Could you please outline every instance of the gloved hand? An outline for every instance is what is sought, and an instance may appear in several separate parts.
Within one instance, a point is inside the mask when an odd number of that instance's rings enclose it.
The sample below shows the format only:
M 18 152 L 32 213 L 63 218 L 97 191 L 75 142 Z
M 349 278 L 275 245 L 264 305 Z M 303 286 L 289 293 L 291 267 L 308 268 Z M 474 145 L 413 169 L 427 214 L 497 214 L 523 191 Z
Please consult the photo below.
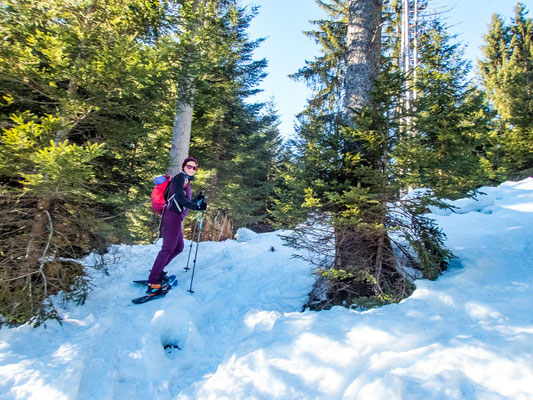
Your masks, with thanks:
M 198 204 L 197 205 L 197 210 L 201 211 L 205 211 L 207 207 L 207 202 L 206 204 L 205 200 L 203 200 Z
M 201 191 L 195 196 L 193 201 L 197 203 L 198 202 L 201 200 L 203 200 L 205 198 L 204 191 Z

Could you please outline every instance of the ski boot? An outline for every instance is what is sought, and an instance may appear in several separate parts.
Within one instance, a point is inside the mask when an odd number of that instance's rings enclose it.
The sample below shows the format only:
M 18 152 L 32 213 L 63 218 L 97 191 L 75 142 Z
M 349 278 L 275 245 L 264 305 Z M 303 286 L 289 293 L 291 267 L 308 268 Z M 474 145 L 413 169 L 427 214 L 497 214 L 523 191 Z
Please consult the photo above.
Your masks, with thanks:
M 164 272 L 161 272 L 158 282 L 160 284 L 166 284 L 170 281 L 169 276 L 168 276 L 166 271 L 162 271 Z

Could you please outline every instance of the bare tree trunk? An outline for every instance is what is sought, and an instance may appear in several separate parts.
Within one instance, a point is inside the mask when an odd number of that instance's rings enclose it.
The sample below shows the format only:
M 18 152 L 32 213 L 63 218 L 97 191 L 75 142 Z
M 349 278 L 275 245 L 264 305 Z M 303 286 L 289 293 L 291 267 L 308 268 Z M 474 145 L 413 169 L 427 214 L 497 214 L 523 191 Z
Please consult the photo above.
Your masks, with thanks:
M 406 77 L 409 77 L 411 72 L 411 63 L 410 40 L 410 13 L 409 0 L 403 0 L 402 3 L 402 71 Z M 406 82 L 405 93 L 405 109 L 410 112 L 411 106 L 411 91 L 409 83 Z M 410 122 L 408 117 L 407 123 Z
M 183 77 L 179 89 L 179 99 L 177 105 L 174 123 L 169 164 L 169 175 L 173 176 L 181 171 L 181 165 L 184 159 L 188 157 L 191 135 L 195 87 L 194 89 L 194 76 L 191 76 L 188 72 L 190 61 L 184 60 L 185 68 L 183 69 L 187 75 Z M 192 6 L 193 14 L 197 13 L 200 0 L 195 0 Z M 193 37 L 199 29 L 199 22 L 195 21 L 192 25 Z M 186 52 L 192 54 L 195 50 L 192 45 Z
M 413 73 L 414 83 L 413 98 L 415 101 L 418 97 L 418 93 L 416 88 L 416 84 L 418 79 L 418 67 L 419 47 L 419 43 L 418 39 L 419 31 L 418 32 L 419 24 L 419 11 L 418 0 L 414 0 L 414 36 L 413 41 L 414 39 L 413 58 Z
M 193 103 L 194 85 L 192 77 L 186 77 L 181 90 L 174 121 L 173 134 L 170 154 L 169 171 L 169 175 L 173 176 L 181 171 L 181 165 L 184 159 L 188 157 L 191 134 L 193 111 Z
M 39 260 L 42 254 L 42 250 L 44 247 L 44 238 L 46 233 L 48 221 L 47 213 L 48 213 L 51 207 L 51 203 L 49 199 L 39 199 L 37 205 L 37 210 L 32 225 L 30 242 L 29 242 L 26 255 L 26 260 L 32 271 L 39 265 Z
M 352 119 L 353 113 L 359 111 L 369 103 L 374 81 L 377 75 L 381 51 L 382 5 L 382 0 L 351 0 L 349 7 L 349 22 L 347 34 L 347 53 L 346 57 L 347 69 L 345 81 L 345 96 L 344 101 L 345 117 L 348 122 Z
M 349 23 L 347 33 L 347 47 L 346 60 L 347 64 L 345 82 L 344 115 L 347 124 L 352 125 L 353 117 L 367 107 L 371 105 L 372 93 L 375 81 L 378 76 L 381 53 L 382 0 L 351 0 L 349 7 Z M 358 273 L 375 270 L 376 260 L 381 263 L 383 253 L 379 254 L 378 239 L 371 229 L 367 229 L 364 225 L 376 223 L 369 218 L 376 218 L 369 214 L 362 217 L 361 224 L 335 226 L 335 239 L 336 249 L 335 268 Z M 361 282 L 356 282 L 354 287 L 341 289 L 340 292 L 349 292 L 347 300 L 353 295 L 360 296 L 370 295 L 376 290 L 371 290 L 368 285 Z M 349 142 L 345 150 L 359 152 L 365 157 L 365 150 L 361 143 Z M 371 165 L 376 165 L 376 159 L 367 159 Z M 380 263 L 378 275 L 382 267 Z

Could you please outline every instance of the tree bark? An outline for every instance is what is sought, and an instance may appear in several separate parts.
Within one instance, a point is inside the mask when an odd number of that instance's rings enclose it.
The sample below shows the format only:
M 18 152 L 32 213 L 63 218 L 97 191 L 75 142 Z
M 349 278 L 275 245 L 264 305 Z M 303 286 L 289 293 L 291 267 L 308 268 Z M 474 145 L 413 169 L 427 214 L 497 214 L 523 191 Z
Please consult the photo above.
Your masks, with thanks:
M 409 0 L 403 0 L 402 5 L 402 71 L 406 77 L 409 77 L 411 73 L 411 63 L 410 40 L 410 11 Z M 405 107 L 408 112 L 411 108 L 411 91 L 408 81 L 406 81 L 405 102 Z
M 414 35 L 413 42 L 414 46 L 413 51 L 413 78 L 414 82 L 413 89 L 414 87 L 413 94 L 413 99 L 416 100 L 418 99 L 418 94 L 416 86 L 418 79 L 418 69 L 419 47 L 419 42 L 418 38 L 419 34 L 419 17 L 418 0 L 414 0 Z
M 351 0 L 349 7 L 349 23 L 347 33 L 346 73 L 345 82 L 344 115 L 346 124 L 352 126 L 354 122 L 354 117 L 365 108 L 372 105 L 372 93 L 375 81 L 378 76 L 381 53 L 382 0 Z M 335 227 L 336 245 L 336 268 L 348 271 L 358 275 L 371 272 L 376 273 L 376 260 L 379 264 L 377 274 L 381 275 L 383 254 L 383 246 L 375 232 L 367 227 L 381 221 L 381 216 L 372 214 L 371 210 L 366 211 L 360 217 L 359 223 Z M 355 280 L 349 289 L 342 289 L 346 292 L 351 292 L 346 299 L 349 303 L 351 295 L 360 296 L 370 296 L 376 294 L 375 287 L 360 280 Z M 360 153 L 367 163 L 374 166 L 378 164 L 377 160 L 369 158 L 362 143 L 347 139 L 345 151 L 349 152 Z
M 178 102 L 174 123 L 169 166 L 169 175 L 173 176 L 181 171 L 181 165 L 184 159 L 188 157 L 190 143 L 193 111 L 193 103 L 194 85 L 192 77 L 186 77 L 180 91 L 180 98 Z
M 374 81 L 377 75 L 381 53 L 382 0 L 351 0 L 349 7 L 349 23 L 347 33 L 347 52 L 346 56 L 347 70 L 345 80 L 345 92 L 344 105 L 346 122 L 350 123 L 354 113 L 359 111 L 369 103 Z
M 51 203 L 49 199 L 44 198 L 38 200 L 36 213 L 32 225 L 30 241 L 27 249 L 26 260 L 32 272 L 38 270 L 39 260 L 42 255 L 42 251 L 44 247 L 44 238 L 47 232 L 48 218 L 46 214 L 51 209 Z
M 169 164 L 169 175 L 173 176 L 181 171 L 181 165 L 184 159 L 188 157 L 191 135 L 193 113 L 194 95 L 195 91 L 194 84 L 195 77 L 189 73 L 190 67 L 190 61 L 184 59 L 184 68 L 185 74 L 179 88 L 179 99 L 177 105 L 174 123 Z M 200 27 L 198 20 L 192 23 L 191 29 L 194 37 Z M 195 0 L 192 6 L 193 15 L 197 13 L 200 0 Z M 195 50 L 192 45 L 185 53 L 192 54 Z

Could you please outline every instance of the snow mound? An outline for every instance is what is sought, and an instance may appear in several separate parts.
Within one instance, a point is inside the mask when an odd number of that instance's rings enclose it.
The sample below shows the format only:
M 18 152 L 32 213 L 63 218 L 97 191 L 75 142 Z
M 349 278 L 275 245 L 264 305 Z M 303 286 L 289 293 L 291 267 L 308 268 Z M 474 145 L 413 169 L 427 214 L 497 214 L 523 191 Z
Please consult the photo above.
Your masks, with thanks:
M 239 228 L 236 233 L 235 235 L 235 239 L 239 242 L 248 242 L 254 240 L 257 236 L 257 234 L 251 230 L 246 228 Z
M 431 205 L 430 210 L 433 214 L 441 216 L 449 216 L 454 213 L 459 214 L 465 214 L 473 212 L 477 212 L 485 214 L 491 214 L 497 210 L 500 206 L 498 203 L 515 190 L 530 190 L 533 181 L 532 177 L 519 182 L 507 182 L 503 183 L 498 187 L 483 187 L 478 190 L 474 196 L 467 198 L 455 200 L 449 200 L 445 201 L 452 209 L 442 209 Z M 426 194 L 426 189 L 417 189 L 410 193 L 411 198 L 419 193 Z M 526 204 L 526 211 L 530 208 Z M 524 207 L 521 201 L 520 207 Z M 511 208 L 511 205 L 506 206 Z

